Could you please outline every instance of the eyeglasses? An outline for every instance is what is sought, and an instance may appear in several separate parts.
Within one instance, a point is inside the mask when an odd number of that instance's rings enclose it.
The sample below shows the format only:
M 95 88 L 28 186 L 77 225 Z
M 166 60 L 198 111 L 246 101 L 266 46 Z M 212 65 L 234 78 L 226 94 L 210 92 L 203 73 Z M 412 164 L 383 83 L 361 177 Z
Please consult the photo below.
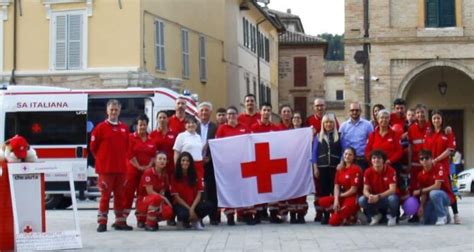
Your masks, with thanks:
M 429 157 L 420 157 L 419 160 L 422 161 L 428 160 L 431 158 Z
M 361 110 L 357 109 L 351 109 L 350 112 L 359 112 Z

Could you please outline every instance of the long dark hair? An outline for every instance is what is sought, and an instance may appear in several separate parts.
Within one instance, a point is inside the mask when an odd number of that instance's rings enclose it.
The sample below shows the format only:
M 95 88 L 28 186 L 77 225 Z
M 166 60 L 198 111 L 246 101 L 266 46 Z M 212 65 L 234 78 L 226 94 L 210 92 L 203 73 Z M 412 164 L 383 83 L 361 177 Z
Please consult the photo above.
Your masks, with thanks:
M 197 184 L 197 178 L 196 171 L 194 165 L 194 161 L 191 154 L 188 152 L 182 152 L 178 157 L 176 164 L 175 171 L 175 179 L 179 181 L 183 180 L 184 176 L 183 169 L 181 165 L 181 161 L 184 157 L 188 157 L 190 163 L 187 174 L 188 183 L 191 187 Z

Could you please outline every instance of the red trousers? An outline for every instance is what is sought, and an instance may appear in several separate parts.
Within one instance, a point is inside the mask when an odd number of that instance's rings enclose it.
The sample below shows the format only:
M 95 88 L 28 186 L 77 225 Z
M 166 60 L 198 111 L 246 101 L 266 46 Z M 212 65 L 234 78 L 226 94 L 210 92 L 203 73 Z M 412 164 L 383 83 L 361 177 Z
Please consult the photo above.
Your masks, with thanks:
M 126 223 L 126 219 L 123 213 L 124 205 L 124 192 L 123 188 L 125 180 L 125 174 L 119 173 L 115 173 L 113 174 L 99 174 L 98 185 L 101 195 L 101 197 L 99 202 L 98 221 L 99 224 L 107 224 L 108 215 L 109 207 L 109 202 L 113 192 L 114 198 L 114 203 L 115 223 L 120 225 Z
M 126 175 L 125 183 L 124 184 L 125 188 L 124 199 L 124 214 L 125 218 L 127 218 L 131 211 L 133 203 L 140 181 L 143 172 L 139 171 L 135 171 L 133 172 L 128 172 Z M 138 200 L 137 198 L 135 206 L 136 205 L 137 207 Z
M 356 215 L 358 210 L 360 209 L 358 205 L 356 196 L 350 196 L 352 197 L 341 198 L 339 199 L 340 203 L 340 207 L 339 211 L 332 213 L 329 220 L 329 224 L 333 226 L 338 226 L 342 224 L 350 218 L 355 215 Z M 326 196 L 320 198 L 317 203 L 321 207 L 325 209 L 332 208 L 334 201 L 334 196 Z
M 144 222 L 148 226 L 154 227 L 157 226 L 157 222 L 163 220 L 170 220 L 173 216 L 173 212 L 172 207 L 166 204 L 163 198 L 165 196 L 155 195 L 149 195 L 139 199 L 136 210 L 137 214 L 137 222 Z

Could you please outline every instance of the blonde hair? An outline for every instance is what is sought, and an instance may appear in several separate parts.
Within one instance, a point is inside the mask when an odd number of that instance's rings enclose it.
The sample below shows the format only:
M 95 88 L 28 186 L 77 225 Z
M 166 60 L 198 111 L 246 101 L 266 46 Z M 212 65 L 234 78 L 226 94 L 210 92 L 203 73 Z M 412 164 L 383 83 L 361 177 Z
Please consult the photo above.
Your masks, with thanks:
M 318 138 L 319 142 L 322 142 L 324 138 L 325 134 L 324 123 L 328 121 L 332 121 L 334 124 L 334 128 L 333 132 L 334 136 L 334 140 L 336 143 L 339 139 L 339 135 L 338 132 L 336 128 L 336 117 L 334 113 L 326 113 L 323 117 L 321 123 L 321 129 L 319 133 L 319 137 Z

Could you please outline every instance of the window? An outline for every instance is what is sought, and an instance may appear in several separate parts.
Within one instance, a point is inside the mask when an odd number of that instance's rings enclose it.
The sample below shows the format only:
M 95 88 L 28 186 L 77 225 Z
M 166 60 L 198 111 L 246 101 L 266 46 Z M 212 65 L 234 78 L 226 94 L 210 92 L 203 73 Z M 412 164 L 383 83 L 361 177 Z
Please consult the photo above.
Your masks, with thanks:
M 245 73 L 244 76 L 245 81 L 246 85 L 246 93 L 249 94 L 250 92 L 250 78 L 248 73 Z
M 86 128 L 87 122 L 87 114 L 80 111 L 64 111 L 62 112 L 24 112 L 6 113 L 6 118 L 5 139 L 8 139 L 12 137 L 16 134 L 20 134 L 27 139 L 31 145 L 45 145 L 52 144 L 56 145 L 87 144 L 87 132 Z
M 265 51 L 264 49 L 265 53 L 265 61 L 269 62 L 270 60 L 270 50 L 269 46 L 270 48 L 269 39 L 267 38 L 265 38 Z
M 84 68 L 86 54 L 84 49 L 85 47 L 84 43 L 85 31 L 84 23 L 85 19 L 84 11 L 74 11 L 72 12 L 60 12 L 53 14 L 52 23 L 53 36 L 52 51 L 53 69 L 58 70 L 75 70 Z
M 344 94 L 343 90 L 336 90 L 336 99 L 337 101 L 341 101 L 344 100 Z
M 206 57 L 206 40 L 204 36 L 200 34 L 199 39 L 199 60 L 200 78 L 201 82 L 205 82 L 207 80 Z
M 426 27 L 452 27 L 456 25 L 455 18 L 455 0 L 426 0 Z
M 252 52 L 256 52 L 256 27 L 252 25 L 251 26 L 251 44 L 250 48 Z
M 249 39 L 250 41 L 249 34 L 249 23 L 247 19 L 245 18 L 243 18 L 243 43 L 245 47 L 249 48 Z
M 160 71 L 164 71 L 166 70 L 165 61 L 165 57 L 164 36 L 164 22 L 159 20 L 155 20 L 155 45 L 156 57 L 155 68 Z
M 307 61 L 306 57 L 295 57 L 294 60 L 293 72 L 294 74 L 294 86 L 297 87 L 303 87 L 307 86 Z
M 182 33 L 182 70 L 183 78 L 188 79 L 189 77 L 190 68 L 189 67 L 189 34 L 187 30 L 183 29 L 181 33 Z

